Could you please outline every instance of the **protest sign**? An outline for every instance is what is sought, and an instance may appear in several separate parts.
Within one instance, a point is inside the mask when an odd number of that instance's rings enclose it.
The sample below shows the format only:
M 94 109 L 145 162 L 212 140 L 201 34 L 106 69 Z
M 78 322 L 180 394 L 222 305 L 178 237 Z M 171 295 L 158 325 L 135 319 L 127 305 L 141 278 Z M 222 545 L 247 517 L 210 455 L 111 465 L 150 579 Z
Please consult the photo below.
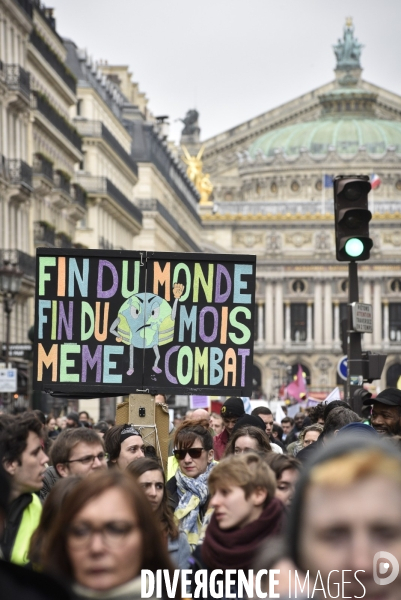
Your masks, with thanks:
M 113 396 L 137 392 L 184 393 L 199 395 L 220 394 L 246 396 L 252 392 L 252 374 L 256 256 L 159 253 L 38 248 L 37 253 L 37 277 L 34 358 L 34 388 L 54 394 L 84 397 Z

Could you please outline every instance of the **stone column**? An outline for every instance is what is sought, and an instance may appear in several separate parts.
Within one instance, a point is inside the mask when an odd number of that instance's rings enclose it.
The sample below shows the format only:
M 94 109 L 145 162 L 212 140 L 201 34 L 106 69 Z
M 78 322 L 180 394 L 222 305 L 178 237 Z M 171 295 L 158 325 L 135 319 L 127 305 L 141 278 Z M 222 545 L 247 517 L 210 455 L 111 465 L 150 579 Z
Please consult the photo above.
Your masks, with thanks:
M 4 63 L 8 62 L 7 61 L 5 49 L 5 38 L 6 40 L 5 31 L 6 25 L 5 20 L 0 17 L 0 60 Z
M 367 304 L 372 304 L 371 293 L 371 283 L 370 279 L 363 279 L 363 302 Z M 371 333 L 364 333 L 362 338 L 364 350 L 370 350 L 372 345 L 373 337 Z
M 383 340 L 384 346 L 388 347 L 389 345 L 389 309 L 388 300 L 383 300 Z
M 324 346 L 332 346 L 332 306 L 331 285 L 331 281 L 325 281 L 324 298 Z
M 21 124 L 20 119 L 17 118 L 15 121 L 15 127 L 13 133 L 15 137 L 15 150 L 16 154 L 15 156 L 20 159 L 20 158 L 24 158 L 21 156 Z
M 320 281 L 315 281 L 314 296 L 314 336 L 315 346 L 321 346 L 322 342 L 322 286 Z
M 272 282 L 268 281 L 267 280 L 265 290 L 265 338 L 267 346 L 270 347 L 273 345 L 274 334 L 273 303 L 273 295 Z
M 8 115 L 7 110 L 4 106 L 1 108 L 2 118 L 2 140 L 0 140 L 1 144 L 1 151 L 4 156 L 9 157 L 10 155 L 8 149 L 8 128 L 9 130 Z
M 373 344 L 380 347 L 382 343 L 382 312 L 381 289 L 381 280 L 375 280 L 374 284 L 373 301 Z
M 306 342 L 308 346 L 312 346 L 312 301 L 308 301 L 307 304 L 307 335 Z
M 285 341 L 286 345 L 290 345 L 291 343 L 291 305 L 289 301 L 286 301 L 285 306 Z
M 340 346 L 340 316 L 339 303 L 336 299 L 336 301 L 334 301 L 334 342 L 336 346 Z
M 263 343 L 264 339 L 264 325 L 263 320 L 264 322 L 263 315 L 263 302 L 259 301 L 258 304 L 258 340 L 256 340 L 260 343 Z
M 275 338 L 274 342 L 276 346 L 283 346 L 283 296 L 282 281 L 276 281 L 275 298 L 275 310 L 274 314 L 275 322 Z

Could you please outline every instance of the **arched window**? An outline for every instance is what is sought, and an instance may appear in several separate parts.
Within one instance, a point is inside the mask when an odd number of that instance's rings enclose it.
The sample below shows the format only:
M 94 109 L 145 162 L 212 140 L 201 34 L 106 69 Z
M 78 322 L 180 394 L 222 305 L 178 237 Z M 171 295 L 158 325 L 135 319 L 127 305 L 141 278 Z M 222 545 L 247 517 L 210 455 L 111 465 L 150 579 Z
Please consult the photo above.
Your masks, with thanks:
M 292 285 L 292 290 L 297 293 L 301 293 L 305 291 L 305 283 L 301 280 L 295 280 Z

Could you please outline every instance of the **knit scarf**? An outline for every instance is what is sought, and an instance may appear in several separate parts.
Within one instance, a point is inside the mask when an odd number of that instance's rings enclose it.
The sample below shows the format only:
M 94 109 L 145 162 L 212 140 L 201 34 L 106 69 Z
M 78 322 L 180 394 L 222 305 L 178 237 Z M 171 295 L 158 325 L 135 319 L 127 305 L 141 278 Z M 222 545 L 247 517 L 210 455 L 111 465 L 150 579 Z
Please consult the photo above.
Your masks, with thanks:
M 256 549 L 267 537 L 280 533 L 283 520 L 284 505 L 277 499 L 273 497 L 258 519 L 239 529 L 235 528 L 228 530 L 220 529 L 214 514 L 207 529 L 201 552 L 202 560 L 208 569 L 240 569 L 249 570 L 252 566 Z
M 213 463 L 210 463 L 205 472 L 194 478 L 185 476 L 179 468 L 175 475 L 176 479 L 179 502 L 174 514 L 180 525 L 180 529 L 186 533 L 190 545 L 193 546 L 197 544 L 201 532 L 202 524 L 200 516 L 200 508 L 206 503 L 208 496 L 208 489 L 207 482 L 210 472 L 213 467 Z

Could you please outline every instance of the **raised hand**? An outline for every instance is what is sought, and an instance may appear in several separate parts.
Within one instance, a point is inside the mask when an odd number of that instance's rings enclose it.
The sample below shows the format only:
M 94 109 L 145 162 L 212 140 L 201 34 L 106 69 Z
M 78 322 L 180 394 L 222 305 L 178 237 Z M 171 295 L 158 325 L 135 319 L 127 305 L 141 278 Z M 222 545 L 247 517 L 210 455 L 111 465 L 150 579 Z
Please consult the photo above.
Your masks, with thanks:
M 173 286 L 173 294 L 175 299 L 179 299 L 182 295 L 184 291 L 185 287 L 183 284 L 178 283 L 174 283 Z

